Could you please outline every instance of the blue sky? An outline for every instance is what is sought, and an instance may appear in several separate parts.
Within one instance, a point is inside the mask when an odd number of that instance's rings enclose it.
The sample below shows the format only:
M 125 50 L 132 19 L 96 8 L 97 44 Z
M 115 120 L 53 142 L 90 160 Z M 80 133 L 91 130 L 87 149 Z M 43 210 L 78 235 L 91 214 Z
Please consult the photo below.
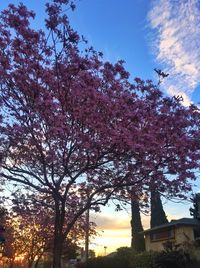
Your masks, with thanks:
M 91 45 L 98 50 L 103 52 L 105 59 L 114 62 L 120 59 L 126 60 L 126 69 L 131 73 L 131 79 L 137 76 L 146 79 L 152 79 L 156 84 L 157 80 L 156 73 L 152 70 L 156 67 L 161 69 L 169 74 L 169 76 L 160 87 L 166 94 L 173 95 L 182 95 L 184 98 L 184 105 L 188 105 L 191 101 L 195 103 L 200 102 L 200 0 L 125 0 L 121 1 L 117 0 L 78 0 L 75 12 L 69 14 L 73 26 L 79 33 L 84 35 Z M 104 234 L 96 240 L 96 245 L 99 244 L 103 253 L 103 246 L 109 245 L 109 252 L 118 246 L 130 245 L 130 231 L 129 227 L 130 217 L 127 213 L 123 212 L 119 216 L 119 222 L 112 215 L 115 209 L 107 208 L 104 212 L 97 220 L 100 229 L 104 229 Z M 31 0 L 3 0 L 0 9 L 5 8 L 10 2 L 15 3 L 23 2 L 38 13 L 35 24 L 41 27 L 41 19 L 44 14 L 44 6 L 45 0 L 29 1 Z M 189 216 L 188 209 L 190 205 L 181 204 L 177 205 L 168 202 L 165 206 L 169 219 L 178 217 Z M 107 226 L 110 221 L 115 222 L 115 228 Z M 149 219 L 144 219 L 145 225 L 147 228 Z M 124 218 L 124 225 L 122 226 L 120 219 Z
M 162 89 L 166 94 L 173 95 L 182 95 L 184 98 L 184 104 L 187 105 L 191 102 L 197 103 L 200 99 L 199 93 L 200 77 L 200 68 L 199 64 L 200 58 L 200 5 L 198 0 L 150 0 L 136 0 L 132 1 L 128 0 L 121 1 L 111 0 L 83 0 L 78 3 L 76 12 L 71 17 L 73 24 L 78 31 L 85 35 L 92 45 L 96 48 L 103 51 L 106 59 L 113 61 L 123 58 L 126 62 L 126 68 L 131 73 L 131 77 L 139 76 L 144 79 L 148 79 L 157 80 L 156 73 L 152 70 L 156 67 L 160 68 L 170 74 L 163 84 Z
M 133 1 L 127 0 L 123 1 L 109 0 L 82 0 L 77 6 L 77 10 L 73 14 L 72 19 L 72 23 L 78 26 L 78 31 L 83 33 L 93 46 L 98 49 L 103 51 L 105 58 L 114 62 L 120 59 L 126 60 L 126 67 L 133 77 L 138 76 L 144 77 L 146 79 L 152 76 L 152 67 L 147 67 L 152 65 L 152 58 L 148 50 L 148 41 L 147 43 L 148 30 L 145 22 L 148 9 L 149 1 L 137 0 Z
M 90 45 L 94 46 L 97 50 L 103 51 L 105 59 L 114 62 L 120 59 L 126 60 L 126 68 L 130 73 L 132 78 L 138 76 L 144 79 L 151 79 L 156 82 L 157 78 L 153 70 L 156 66 L 170 74 L 161 86 L 162 90 L 167 94 L 172 95 L 182 95 L 184 98 L 184 104 L 188 105 L 191 101 L 195 103 L 200 101 L 200 40 L 200 2 L 197 0 L 125 0 L 121 1 L 117 0 L 76 0 L 77 8 L 73 13 L 69 12 L 71 23 L 78 32 L 86 37 Z M 36 1 L 24 0 L 4 0 L 1 4 L 1 8 L 5 8 L 9 2 L 16 3 L 23 2 L 37 12 L 37 26 L 41 24 L 41 19 L 43 15 L 45 0 Z

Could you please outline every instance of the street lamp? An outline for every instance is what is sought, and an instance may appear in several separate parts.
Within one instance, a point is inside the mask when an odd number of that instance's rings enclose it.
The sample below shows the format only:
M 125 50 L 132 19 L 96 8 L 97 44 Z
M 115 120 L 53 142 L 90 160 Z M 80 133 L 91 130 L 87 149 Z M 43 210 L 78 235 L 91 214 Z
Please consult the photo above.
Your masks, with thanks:
M 106 254 L 107 246 L 104 246 L 104 256 L 106 256 Z

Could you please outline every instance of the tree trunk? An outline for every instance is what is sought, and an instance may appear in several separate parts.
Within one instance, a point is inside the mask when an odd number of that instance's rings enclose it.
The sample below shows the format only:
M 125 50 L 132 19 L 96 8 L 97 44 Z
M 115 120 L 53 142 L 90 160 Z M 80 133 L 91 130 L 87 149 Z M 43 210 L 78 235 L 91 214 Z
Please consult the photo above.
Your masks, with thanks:
M 32 268 L 33 267 L 34 259 L 35 258 L 30 258 L 28 261 L 28 267 L 26 268 Z
M 141 252 L 145 250 L 144 234 L 141 232 L 143 232 L 143 228 L 141 220 L 140 213 L 139 202 L 136 200 L 132 199 L 131 202 L 131 211 L 132 217 L 131 224 L 132 234 L 131 247 L 133 248 L 135 252 Z
M 63 246 L 64 237 L 63 236 L 63 225 L 64 211 L 61 211 L 63 207 L 59 206 L 59 201 L 57 200 L 55 200 L 55 215 L 56 213 L 54 228 L 54 235 L 53 260 L 53 267 L 51 268 L 61 268 L 61 261 Z
M 35 264 L 34 268 L 38 268 L 38 265 L 43 254 L 40 254 L 37 259 L 35 263 Z
M 28 264 L 28 268 L 32 268 L 33 261 L 32 263 L 32 261 L 30 262 L 29 260 Z
M 62 250 L 62 242 L 61 238 L 57 237 L 55 237 L 54 242 L 53 257 L 53 268 L 61 268 L 61 264 Z
M 163 207 L 160 196 L 159 192 L 154 189 L 152 190 L 151 191 L 151 223 L 150 221 L 151 228 L 164 224 L 168 223 L 168 221 L 164 210 Z
M 14 260 L 15 259 L 12 259 L 9 265 L 9 268 L 13 268 Z

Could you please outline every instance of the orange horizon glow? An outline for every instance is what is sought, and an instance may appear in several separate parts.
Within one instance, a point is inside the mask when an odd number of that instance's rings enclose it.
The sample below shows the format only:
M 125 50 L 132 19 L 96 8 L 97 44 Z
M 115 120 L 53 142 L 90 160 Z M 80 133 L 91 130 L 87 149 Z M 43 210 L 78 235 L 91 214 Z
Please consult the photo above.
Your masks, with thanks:
M 124 211 L 116 212 L 112 209 L 108 208 L 100 214 L 91 215 L 91 221 L 96 222 L 97 226 L 97 231 L 99 234 L 98 236 L 90 240 L 90 249 L 94 250 L 97 256 L 103 256 L 116 251 L 119 247 L 131 247 L 131 224 L 130 226 L 131 217 L 130 213 Z M 189 210 L 185 204 L 179 204 L 170 202 L 165 209 L 167 216 L 168 220 L 176 219 L 184 217 L 189 217 Z M 144 230 L 150 228 L 150 216 L 146 216 L 141 213 L 141 217 Z M 188 208 L 190 205 L 188 203 Z

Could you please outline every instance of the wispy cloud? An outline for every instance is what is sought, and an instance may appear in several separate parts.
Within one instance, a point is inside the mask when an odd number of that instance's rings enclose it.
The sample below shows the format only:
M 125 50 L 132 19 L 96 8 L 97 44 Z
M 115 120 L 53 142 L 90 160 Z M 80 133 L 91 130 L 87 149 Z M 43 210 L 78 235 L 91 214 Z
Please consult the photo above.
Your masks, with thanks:
M 123 230 L 130 229 L 130 219 L 127 217 L 121 218 L 119 215 L 119 218 L 116 212 L 115 215 L 107 215 L 99 214 L 94 221 L 97 225 L 97 229 L 104 230 Z
M 163 86 L 170 95 L 182 95 L 184 99 L 184 104 L 187 105 L 192 101 L 190 99 L 193 92 L 198 85 L 200 85 L 200 4 L 199 0 L 152 0 L 152 7 L 148 15 L 148 19 L 152 32 L 152 44 L 153 52 L 156 58 L 156 61 L 171 75 L 164 82 Z
M 103 214 L 92 214 L 91 217 L 91 221 L 94 221 L 97 225 L 97 229 L 100 230 L 106 230 L 119 231 L 123 232 L 127 230 L 130 232 L 131 226 L 130 222 L 131 220 L 131 215 L 129 215 L 124 211 L 119 211 L 121 212 L 116 212 L 110 215 L 105 213 Z M 141 213 L 142 220 L 144 229 L 149 228 L 149 226 L 150 218 L 147 216 L 145 216 Z

